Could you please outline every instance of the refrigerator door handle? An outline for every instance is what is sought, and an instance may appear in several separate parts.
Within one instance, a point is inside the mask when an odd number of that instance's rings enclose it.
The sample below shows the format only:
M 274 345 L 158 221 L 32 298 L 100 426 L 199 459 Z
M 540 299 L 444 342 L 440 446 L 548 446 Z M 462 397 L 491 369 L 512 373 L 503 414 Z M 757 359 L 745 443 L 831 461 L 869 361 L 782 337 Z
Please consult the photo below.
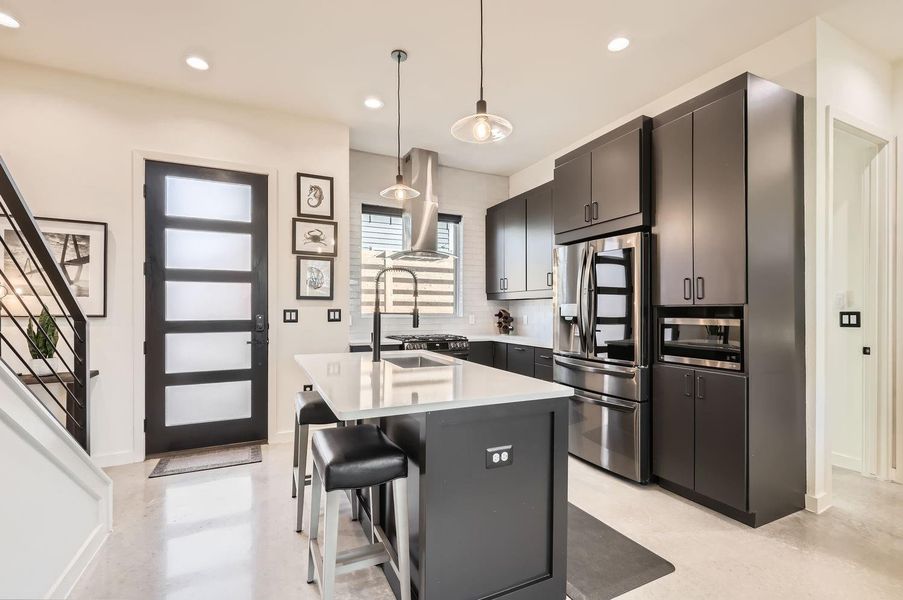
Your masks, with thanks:
M 584 322 L 584 287 L 583 285 L 585 270 L 587 246 L 583 243 L 581 250 L 578 273 L 577 302 L 577 326 L 580 343 L 580 352 L 584 353 L 586 349 L 586 344 Z
M 627 379 L 634 379 L 637 373 L 636 369 L 627 367 L 621 367 L 613 365 L 588 365 L 581 361 L 560 356 L 554 356 L 554 362 L 561 365 L 574 370 L 592 373 L 604 374 L 605 375 Z
M 596 349 L 595 339 L 597 310 L 598 311 L 596 293 L 597 287 L 596 270 L 594 264 L 594 260 L 596 249 L 593 244 L 589 244 L 587 255 L 587 266 L 588 274 L 587 278 L 588 318 L 586 337 L 587 356 L 591 358 L 595 357 Z

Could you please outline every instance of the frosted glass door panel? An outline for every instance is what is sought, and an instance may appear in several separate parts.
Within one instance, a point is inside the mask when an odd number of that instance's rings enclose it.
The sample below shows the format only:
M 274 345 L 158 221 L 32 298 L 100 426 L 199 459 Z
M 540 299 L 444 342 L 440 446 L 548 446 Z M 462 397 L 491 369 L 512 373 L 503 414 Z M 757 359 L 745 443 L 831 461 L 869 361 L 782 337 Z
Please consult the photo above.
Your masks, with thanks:
M 165 391 L 165 426 L 172 426 L 250 418 L 252 413 L 251 404 L 251 381 L 239 381 L 207 384 L 168 386 Z
M 617 264 L 605 263 L 596 263 L 596 283 L 598 287 L 623 288 L 627 287 L 627 271 L 625 266 Z
M 247 222 L 251 222 L 252 190 L 251 185 L 196 179 L 174 176 L 165 176 L 165 215 L 169 216 Z
M 165 245 L 166 269 L 187 269 L 251 271 L 252 235 L 246 234 L 176 229 L 165 229 Z
M 165 334 L 165 373 L 178 373 L 246 369 L 250 369 L 252 365 L 251 332 L 219 332 L 215 333 L 191 333 Z
M 251 320 L 251 301 L 252 287 L 250 283 L 198 282 L 166 281 L 165 318 L 169 321 L 212 320 Z

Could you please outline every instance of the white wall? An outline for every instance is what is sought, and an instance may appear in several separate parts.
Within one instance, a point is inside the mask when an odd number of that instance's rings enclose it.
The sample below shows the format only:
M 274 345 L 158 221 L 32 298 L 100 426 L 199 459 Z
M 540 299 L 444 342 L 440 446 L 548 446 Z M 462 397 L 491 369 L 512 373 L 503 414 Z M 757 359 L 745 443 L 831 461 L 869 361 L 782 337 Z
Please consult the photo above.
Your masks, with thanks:
M 461 215 L 463 253 L 460 257 L 463 295 L 461 316 L 421 315 L 420 333 L 431 332 L 469 334 L 495 332 L 493 314 L 500 307 L 507 307 L 507 302 L 487 302 L 485 290 L 485 213 L 487 208 L 508 198 L 508 178 L 447 167 L 439 166 L 437 190 L 441 212 Z M 360 311 L 361 205 L 365 203 L 400 208 L 399 203 L 382 198 L 378 193 L 394 180 L 396 166 L 395 157 L 352 151 L 350 162 L 350 238 L 351 274 L 350 310 L 352 317 L 352 339 L 369 342 L 373 319 L 368 315 L 362 316 Z M 410 318 L 405 316 L 388 316 L 383 319 L 383 334 L 411 333 Z M 470 324 L 471 315 L 475 323 Z
M 836 314 L 830 287 L 831 277 L 832 219 L 827 194 L 828 168 L 827 161 L 828 135 L 827 118 L 828 108 L 881 131 L 891 132 L 893 128 L 893 76 L 890 63 L 819 19 L 816 23 L 817 100 L 815 109 L 816 119 L 815 170 L 815 204 L 807 213 L 807 257 L 815 257 L 807 260 L 807 316 L 808 330 L 807 349 L 811 360 L 807 377 L 809 404 L 807 408 L 808 488 L 807 507 L 819 513 L 831 505 L 831 426 L 830 397 L 841 388 L 831 363 L 841 346 L 833 342 L 832 327 Z
M 297 171 L 335 176 L 335 212 L 339 225 L 339 239 L 348 239 L 348 182 L 349 134 L 347 126 L 265 110 L 217 102 L 10 62 L 0 62 L 0 132 L 0 152 L 36 215 L 109 222 L 108 317 L 91 321 L 91 367 L 101 370 L 93 388 L 91 412 L 93 456 L 100 464 L 117 464 L 143 458 L 143 311 L 144 293 L 140 265 L 143 255 L 143 209 L 139 186 L 144 182 L 136 152 L 148 152 L 192 161 L 270 174 L 270 437 L 291 431 L 292 395 L 301 385 L 301 376 L 291 357 L 297 352 L 338 351 L 347 347 L 348 322 L 326 324 L 326 307 L 348 309 L 349 253 L 341 247 L 336 264 L 335 302 L 295 301 L 295 259 L 290 253 L 291 218 L 295 213 L 295 175 Z M 290 325 L 281 323 L 281 308 L 301 306 L 300 324 Z
M 898 311 L 897 326 L 897 346 L 896 350 L 897 362 L 895 421 L 894 435 L 895 447 L 895 460 L 893 467 L 896 472 L 896 480 L 903 484 L 903 377 L 899 376 L 903 371 L 903 319 Z M 903 229 L 903 149 L 900 141 L 903 137 L 903 59 L 896 64 L 894 71 L 894 95 L 893 102 L 895 121 L 895 131 L 897 138 L 897 158 L 898 162 L 897 177 L 898 186 L 897 221 L 898 240 Z M 897 250 L 897 292 L 898 304 L 903 296 L 903 244 L 899 244 Z
M 110 531 L 112 483 L 100 469 L 96 467 L 66 431 L 53 419 L 9 370 L 0 364 L 0 481 L 4 482 L 0 502 L 0 598 L 65 597 Z

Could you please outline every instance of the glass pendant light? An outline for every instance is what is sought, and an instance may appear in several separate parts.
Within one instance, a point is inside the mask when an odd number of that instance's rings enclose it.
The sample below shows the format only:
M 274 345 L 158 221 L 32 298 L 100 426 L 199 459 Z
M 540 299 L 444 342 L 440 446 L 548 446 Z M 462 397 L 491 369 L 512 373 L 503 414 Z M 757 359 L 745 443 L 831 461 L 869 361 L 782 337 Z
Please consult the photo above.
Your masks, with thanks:
M 483 1 L 480 0 L 480 98 L 476 104 L 476 112 L 471 115 L 461 118 L 452 125 L 451 132 L 454 137 L 465 142 L 482 144 L 500 141 L 512 133 L 514 127 L 508 120 L 500 116 L 487 113 L 487 104 L 483 97 Z
M 393 50 L 391 56 L 397 63 L 397 172 L 395 184 L 383 190 L 380 194 L 384 198 L 402 201 L 415 198 L 419 196 L 420 192 L 405 184 L 401 169 L 400 150 L 400 122 L 401 118 L 400 97 L 400 64 L 407 59 L 407 53 L 403 50 Z

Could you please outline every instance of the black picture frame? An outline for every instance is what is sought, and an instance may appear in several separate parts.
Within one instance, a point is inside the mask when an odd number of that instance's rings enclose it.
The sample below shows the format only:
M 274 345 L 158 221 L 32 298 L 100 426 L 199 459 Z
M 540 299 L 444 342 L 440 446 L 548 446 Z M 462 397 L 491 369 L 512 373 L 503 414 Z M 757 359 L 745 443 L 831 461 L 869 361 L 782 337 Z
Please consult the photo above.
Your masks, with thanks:
M 334 258 L 317 256 L 297 256 L 296 267 L 296 298 L 299 300 L 334 300 Z M 328 263 L 329 267 L 329 282 L 328 295 L 318 295 L 302 294 L 302 269 L 306 263 Z
M 297 216 L 323 220 L 332 220 L 334 217 L 334 177 L 298 172 L 296 178 Z M 328 201 L 328 212 L 324 212 L 317 207 L 312 207 L 308 206 L 308 193 L 304 190 L 305 184 L 305 180 L 312 180 L 310 179 L 328 182 L 328 198 L 322 201 Z
M 315 257 L 337 257 L 338 243 L 338 223 L 335 221 L 326 221 L 314 219 L 296 217 L 292 219 L 292 253 L 296 255 Z M 313 229 L 317 230 L 322 227 L 330 227 L 332 230 L 332 251 L 316 251 L 299 249 L 299 244 L 303 242 L 298 237 L 298 223 L 308 223 L 317 226 Z M 326 244 L 327 249 L 329 244 Z
M 36 224 L 40 227 L 42 222 L 55 224 L 59 226 L 70 224 L 80 227 L 95 228 L 99 231 L 86 233 L 89 235 L 100 235 L 102 239 L 100 243 L 102 248 L 100 275 L 102 282 L 100 289 L 101 298 L 97 300 L 80 301 L 86 317 L 93 318 L 106 318 L 108 309 L 107 291 L 108 267 L 108 222 L 50 217 L 34 217 Z M 56 313 L 56 303 L 51 301 L 48 295 L 45 304 L 54 309 L 52 316 L 58 317 L 63 315 Z M 15 316 L 24 316 L 28 313 L 20 306 L 11 308 Z M 0 268 L 5 256 L 5 247 L 0 252 Z M 9 227 L 0 227 L 0 235 L 4 235 L 4 231 Z M 42 229 L 42 234 L 47 234 Z M 86 307 L 84 302 L 89 302 Z

